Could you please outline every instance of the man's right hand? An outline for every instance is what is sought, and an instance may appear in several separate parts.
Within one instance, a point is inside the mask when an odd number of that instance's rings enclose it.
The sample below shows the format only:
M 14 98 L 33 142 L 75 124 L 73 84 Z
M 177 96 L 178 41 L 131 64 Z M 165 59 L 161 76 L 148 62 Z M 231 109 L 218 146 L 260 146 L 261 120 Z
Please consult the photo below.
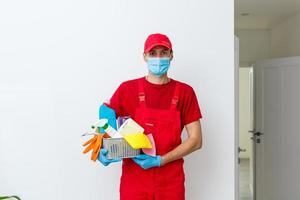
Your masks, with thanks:
M 109 165 L 109 164 L 114 162 L 118 162 L 122 160 L 121 158 L 113 159 L 108 159 L 107 160 L 106 155 L 108 151 L 107 149 L 101 148 L 98 158 L 99 161 L 105 166 Z

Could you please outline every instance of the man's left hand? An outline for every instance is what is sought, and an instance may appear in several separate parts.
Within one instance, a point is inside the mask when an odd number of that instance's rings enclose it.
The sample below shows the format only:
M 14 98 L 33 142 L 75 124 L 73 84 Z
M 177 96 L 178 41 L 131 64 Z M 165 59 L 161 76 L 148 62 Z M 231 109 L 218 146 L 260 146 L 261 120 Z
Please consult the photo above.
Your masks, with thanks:
M 145 154 L 141 154 L 131 159 L 135 160 L 133 161 L 142 167 L 144 169 L 148 169 L 152 167 L 159 167 L 161 164 L 161 156 L 150 156 Z

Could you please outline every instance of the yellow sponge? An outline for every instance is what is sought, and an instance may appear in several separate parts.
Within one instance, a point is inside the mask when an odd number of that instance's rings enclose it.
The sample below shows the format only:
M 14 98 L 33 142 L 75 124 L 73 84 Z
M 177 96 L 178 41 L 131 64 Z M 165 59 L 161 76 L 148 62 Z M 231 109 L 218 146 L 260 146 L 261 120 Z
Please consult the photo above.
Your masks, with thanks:
M 128 142 L 131 147 L 135 149 L 148 148 L 152 148 L 151 142 L 149 140 L 147 136 L 143 133 L 136 133 L 134 134 L 128 134 L 124 135 L 124 139 Z

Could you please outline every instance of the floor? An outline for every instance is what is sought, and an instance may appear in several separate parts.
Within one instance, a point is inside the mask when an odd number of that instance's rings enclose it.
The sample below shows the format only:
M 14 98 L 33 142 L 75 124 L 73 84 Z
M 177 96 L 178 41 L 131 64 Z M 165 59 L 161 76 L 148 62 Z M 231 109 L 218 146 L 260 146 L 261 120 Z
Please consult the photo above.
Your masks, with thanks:
M 241 160 L 240 158 L 239 172 L 240 172 L 239 176 L 240 188 L 240 200 L 252 200 L 252 199 L 249 186 L 249 167 L 250 169 L 249 163 L 250 165 L 249 159 L 243 158 Z

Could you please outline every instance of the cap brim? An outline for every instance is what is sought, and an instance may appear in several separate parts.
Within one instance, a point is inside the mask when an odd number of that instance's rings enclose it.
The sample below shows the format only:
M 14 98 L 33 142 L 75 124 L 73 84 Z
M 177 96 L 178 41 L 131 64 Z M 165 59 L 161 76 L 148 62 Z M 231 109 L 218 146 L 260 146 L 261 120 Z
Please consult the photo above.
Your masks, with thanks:
M 164 43 L 157 43 L 153 44 L 147 48 L 144 52 L 145 53 L 149 52 L 151 49 L 157 46 L 163 46 L 169 49 L 170 49 L 172 48 L 168 45 Z

